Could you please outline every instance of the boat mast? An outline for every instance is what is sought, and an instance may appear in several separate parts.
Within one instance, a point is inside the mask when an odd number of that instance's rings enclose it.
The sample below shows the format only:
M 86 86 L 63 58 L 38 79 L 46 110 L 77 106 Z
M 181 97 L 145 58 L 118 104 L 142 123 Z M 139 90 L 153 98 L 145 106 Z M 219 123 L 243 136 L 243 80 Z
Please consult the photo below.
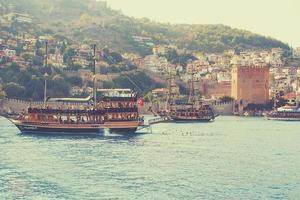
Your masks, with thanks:
M 97 99 L 97 95 L 96 80 L 96 44 L 93 44 L 93 68 L 94 66 L 93 73 L 93 95 L 94 103 L 94 107 L 96 107 Z
M 169 70 L 168 85 L 168 92 L 167 99 L 166 103 L 165 110 L 171 110 L 171 102 L 172 104 L 171 100 L 172 102 L 171 98 L 172 88 L 171 90 L 172 80 L 171 69 L 169 66 Z
M 277 99 L 277 96 L 275 92 L 274 97 L 273 109 L 275 110 L 277 105 L 276 103 Z
M 192 73 L 191 73 L 192 75 L 190 80 L 189 89 L 189 96 L 188 103 L 192 103 L 193 105 L 191 106 L 194 106 L 195 100 L 194 81 L 194 67 L 192 64 Z
M 47 71 L 44 75 L 44 82 L 45 80 L 44 85 L 44 110 L 46 107 L 47 91 L 47 78 L 48 76 Z M 45 58 L 44 65 L 45 69 L 47 69 L 48 63 L 48 41 L 46 41 L 45 44 Z
M 45 67 L 49 66 L 48 65 L 48 41 L 46 41 L 45 44 Z
M 296 102 L 296 106 L 299 107 L 299 100 L 298 96 L 299 84 L 299 80 L 297 75 L 296 80 L 296 93 L 295 91 L 296 96 L 295 100 Z

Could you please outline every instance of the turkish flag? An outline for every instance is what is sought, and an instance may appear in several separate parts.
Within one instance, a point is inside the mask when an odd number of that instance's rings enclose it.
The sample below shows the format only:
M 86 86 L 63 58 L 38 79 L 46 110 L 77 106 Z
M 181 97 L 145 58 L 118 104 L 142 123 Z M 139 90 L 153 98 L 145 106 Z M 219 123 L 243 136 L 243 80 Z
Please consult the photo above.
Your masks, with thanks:
M 138 106 L 140 107 L 144 107 L 144 100 L 141 98 L 139 98 L 137 102 Z

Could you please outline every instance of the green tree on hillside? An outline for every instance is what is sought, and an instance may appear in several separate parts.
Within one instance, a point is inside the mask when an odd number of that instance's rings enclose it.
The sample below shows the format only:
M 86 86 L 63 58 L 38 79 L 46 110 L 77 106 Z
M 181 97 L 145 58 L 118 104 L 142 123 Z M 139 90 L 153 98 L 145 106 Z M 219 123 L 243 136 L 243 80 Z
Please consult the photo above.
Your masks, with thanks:
M 63 55 L 63 59 L 64 63 L 68 63 L 66 64 L 70 65 L 72 64 L 72 59 L 76 54 L 76 53 L 75 49 L 69 48 L 71 49 L 67 49 L 67 50 Z
M 5 97 L 6 95 L 4 89 L 3 91 L 3 87 L 1 83 L 0 84 L 0 99 Z
M 5 91 L 1 90 L 0 91 L 0 99 L 5 97 L 6 96 Z
M 7 96 L 7 97 L 12 98 L 18 98 L 22 97 L 25 91 L 25 87 L 13 82 L 8 83 L 5 87 L 5 92 Z
M 83 81 L 81 77 L 79 77 L 75 76 L 77 77 L 70 77 L 66 79 L 71 85 L 76 86 L 82 87 L 83 85 Z

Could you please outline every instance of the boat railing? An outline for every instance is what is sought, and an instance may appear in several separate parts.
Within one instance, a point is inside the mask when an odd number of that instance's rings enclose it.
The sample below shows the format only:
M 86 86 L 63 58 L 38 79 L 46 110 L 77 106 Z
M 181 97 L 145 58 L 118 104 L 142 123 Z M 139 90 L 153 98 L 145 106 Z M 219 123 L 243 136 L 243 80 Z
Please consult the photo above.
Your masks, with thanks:
M 148 120 L 148 124 L 151 125 L 161 123 L 166 122 L 171 120 L 170 117 L 166 117 L 168 116 L 164 117 L 156 118 Z
M 127 113 L 138 112 L 138 108 L 134 108 L 136 107 L 132 108 L 106 108 L 89 110 L 67 109 L 48 109 L 30 108 L 28 109 L 28 113 L 32 114 L 36 113 L 37 114 L 62 114 L 81 115 L 85 114 L 94 115 L 102 115 L 108 113 Z
M 107 107 L 106 112 L 117 113 L 121 113 L 125 112 L 123 113 L 130 112 L 138 112 L 138 108 L 108 108 Z

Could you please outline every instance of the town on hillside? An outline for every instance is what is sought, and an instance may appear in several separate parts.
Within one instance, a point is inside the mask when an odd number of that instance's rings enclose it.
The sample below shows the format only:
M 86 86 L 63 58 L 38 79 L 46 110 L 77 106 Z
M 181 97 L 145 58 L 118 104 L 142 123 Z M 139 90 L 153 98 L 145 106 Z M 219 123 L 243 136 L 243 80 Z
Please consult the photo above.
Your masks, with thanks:
M 299 92 L 300 62 L 300 47 L 288 51 L 282 48 L 260 49 L 246 49 L 242 50 L 230 49 L 223 52 L 208 53 L 179 47 L 174 44 L 155 44 L 151 38 L 136 35 L 132 39 L 136 42 L 149 47 L 153 51 L 146 55 L 130 52 L 117 52 L 106 46 L 97 47 L 96 55 L 97 83 L 99 87 L 110 88 L 132 88 L 144 96 L 146 101 L 155 101 L 164 102 L 169 94 L 167 78 L 171 75 L 174 79 L 172 92 L 182 99 L 187 93 L 189 83 L 192 79 L 195 83 L 196 94 L 204 100 L 216 105 L 230 104 L 230 111 L 225 111 L 224 107 L 220 108 L 220 112 L 244 113 L 246 111 L 262 111 L 273 107 L 274 99 L 282 104 L 287 101 L 292 101 L 296 99 Z M 85 41 L 79 42 L 63 36 L 45 32 L 37 33 L 33 31 L 24 31 L 14 30 L 14 24 L 21 23 L 31 27 L 34 18 L 28 14 L 12 12 L 1 15 L 0 22 L 1 29 L 0 34 L 0 98 L 19 99 L 31 101 L 38 101 L 43 99 L 43 82 L 45 78 L 45 74 L 49 75 L 49 95 L 56 97 L 68 96 L 73 97 L 84 97 L 92 93 L 93 65 L 93 51 L 90 43 Z

